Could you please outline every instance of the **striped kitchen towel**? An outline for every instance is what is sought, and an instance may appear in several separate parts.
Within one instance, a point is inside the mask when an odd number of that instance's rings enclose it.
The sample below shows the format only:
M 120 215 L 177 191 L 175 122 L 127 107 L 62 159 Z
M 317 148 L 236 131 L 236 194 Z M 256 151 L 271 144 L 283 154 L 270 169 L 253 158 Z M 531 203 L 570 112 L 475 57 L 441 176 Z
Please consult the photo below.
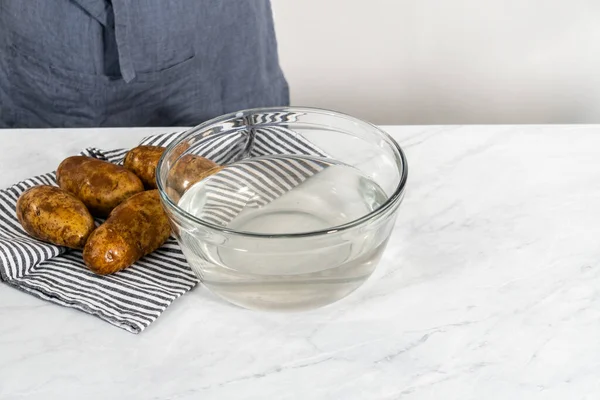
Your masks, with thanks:
M 31 178 L 0 191 L 0 279 L 10 285 L 45 300 L 86 312 L 133 333 L 139 333 L 151 324 L 174 300 L 193 288 L 199 282 L 188 265 L 175 239 L 171 238 L 160 248 L 128 268 L 112 275 L 100 276 L 91 272 L 83 263 L 81 251 L 68 249 L 39 241 L 28 236 L 20 226 L 15 213 L 17 199 L 24 191 L 35 185 L 56 185 L 55 171 Z M 220 179 L 216 180 L 206 217 L 216 224 L 226 225 L 244 207 L 260 207 L 263 203 L 249 198 L 233 207 L 230 202 L 218 200 L 229 199 L 238 185 L 250 185 L 259 199 L 273 200 L 328 166 L 327 162 L 308 161 L 269 164 L 253 165 L 252 157 L 287 154 L 327 157 L 322 151 L 294 131 L 283 127 L 266 127 L 247 131 L 209 136 L 185 152 L 203 156 L 223 165 L 244 160 L 229 166 L 219 173 Z M 115 163 L 122 163 L 127 149 L 105 150 L 88 148 L 81 154 Z M 185 132 L 151 136 L 139 143 L 146 145 L 167 146 Z

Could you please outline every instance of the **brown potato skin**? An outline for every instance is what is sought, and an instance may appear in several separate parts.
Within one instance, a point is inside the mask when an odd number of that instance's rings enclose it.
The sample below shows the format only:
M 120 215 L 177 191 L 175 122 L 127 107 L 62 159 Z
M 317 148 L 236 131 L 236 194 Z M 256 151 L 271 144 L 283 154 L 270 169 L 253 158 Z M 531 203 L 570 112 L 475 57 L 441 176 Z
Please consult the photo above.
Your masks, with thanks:
M 168 182 L 168 187 L 177 193 L 181 196 L 189 187 L 210 175 L 219 171 L 222 167 L 212 161 L 200 156 L 188 154 L 180 158 L 171 169 L 167 180 Z
M 87 207 L 92 215 L 99 217 L 106 217 L 119 204 L 131 196 L 144 190 L 143 183 L 134 173 L 118 165 L 84 156 L 72 156 L 64 160 L 57 169 L 57 181 L 59 186 L 81 200 Z
M 82 202 L 74 196 L 66 191 L 54 186 L 42 185 L 33 187 L 22 193 L 17 202 L 16 209 L 17 218 L 26 232 L 33 237 L 56 245 L 79 249 L 83 248 L 89 236 L 95 228 L 94 219 Z
M 156 178 L 156 168 L 162 155 L 165 151 L 165 147 L 153 146 L 138 146 L 129 151 L 125 157 L 123 165 L 125 168 L 133 172 L 143 183 L 146 190 L 157 189 Z
M 171 230 L 167 216 L 160 202 L 158 190 L 152 190 L 136 194 L 126 200 L 112 211 L 108 219 L 90 235 L 83 251 L 83 259 L 85 263 L 93 272 L 103 275 L 114 273 L 131 265 L 145 255 L 150 253 L 160 247 L 169 237 Z

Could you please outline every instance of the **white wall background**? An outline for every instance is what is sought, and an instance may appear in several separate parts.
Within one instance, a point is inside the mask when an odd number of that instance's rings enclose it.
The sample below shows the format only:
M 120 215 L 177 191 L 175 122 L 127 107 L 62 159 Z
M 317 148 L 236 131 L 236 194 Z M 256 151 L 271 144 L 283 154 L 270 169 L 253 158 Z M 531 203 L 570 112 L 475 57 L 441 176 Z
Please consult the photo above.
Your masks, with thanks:
M 551 123 L 600 122 L 600 0 L 272 0 L 279 45 L 281 63 L 292 90 L 292 104 L 332 108 L 382 124 L 483 123 Z

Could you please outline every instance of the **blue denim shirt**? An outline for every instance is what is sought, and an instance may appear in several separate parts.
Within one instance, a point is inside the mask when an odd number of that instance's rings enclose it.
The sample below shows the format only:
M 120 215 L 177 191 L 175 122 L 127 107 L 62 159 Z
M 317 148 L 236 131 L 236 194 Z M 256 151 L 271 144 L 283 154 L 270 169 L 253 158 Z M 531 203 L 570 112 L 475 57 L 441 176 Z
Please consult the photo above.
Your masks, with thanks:
M 252 107 L 287 105 L 289 101 L 288 87 L 279 65 L 271 8 L 268 0 L 42 0 L 0 0 L 0 127 L 101 126 L 192 125 L 224 113 Z

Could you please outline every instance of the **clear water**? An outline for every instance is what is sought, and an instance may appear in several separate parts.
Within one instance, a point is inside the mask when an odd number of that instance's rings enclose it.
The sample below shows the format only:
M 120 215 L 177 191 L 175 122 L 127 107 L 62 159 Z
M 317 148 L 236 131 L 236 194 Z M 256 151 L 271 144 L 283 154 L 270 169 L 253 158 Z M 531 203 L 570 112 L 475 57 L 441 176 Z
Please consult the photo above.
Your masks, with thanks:
M 219 241 L 203 239 L 204 231 L 181 232 L 181 244 L 189 263 L 210 290 L 231 302 L 247 308 L 260 309 L 308 309 L 331 303 L 349 294 L 361 285 L 372 273 L 383 251 L 393 223 L 390 222 L 310 238 L 251 238 L 233 235 Z M 265 234 L 296 233 L 327 229 L 356 220 L 374 210 L 387 200 L 387 196 L 378 185 L 355 168 L 341 163 L 335 163 L 277 199 L 261 207 L 245 207 L 227 226 L 233 230 Z M 206 200 L 209 177 L 190 188 L 180 200 L 179 206 L 192 214 L 199 215 Z M 301 158 L 294 156 L 277 156 L 276 158 Z

